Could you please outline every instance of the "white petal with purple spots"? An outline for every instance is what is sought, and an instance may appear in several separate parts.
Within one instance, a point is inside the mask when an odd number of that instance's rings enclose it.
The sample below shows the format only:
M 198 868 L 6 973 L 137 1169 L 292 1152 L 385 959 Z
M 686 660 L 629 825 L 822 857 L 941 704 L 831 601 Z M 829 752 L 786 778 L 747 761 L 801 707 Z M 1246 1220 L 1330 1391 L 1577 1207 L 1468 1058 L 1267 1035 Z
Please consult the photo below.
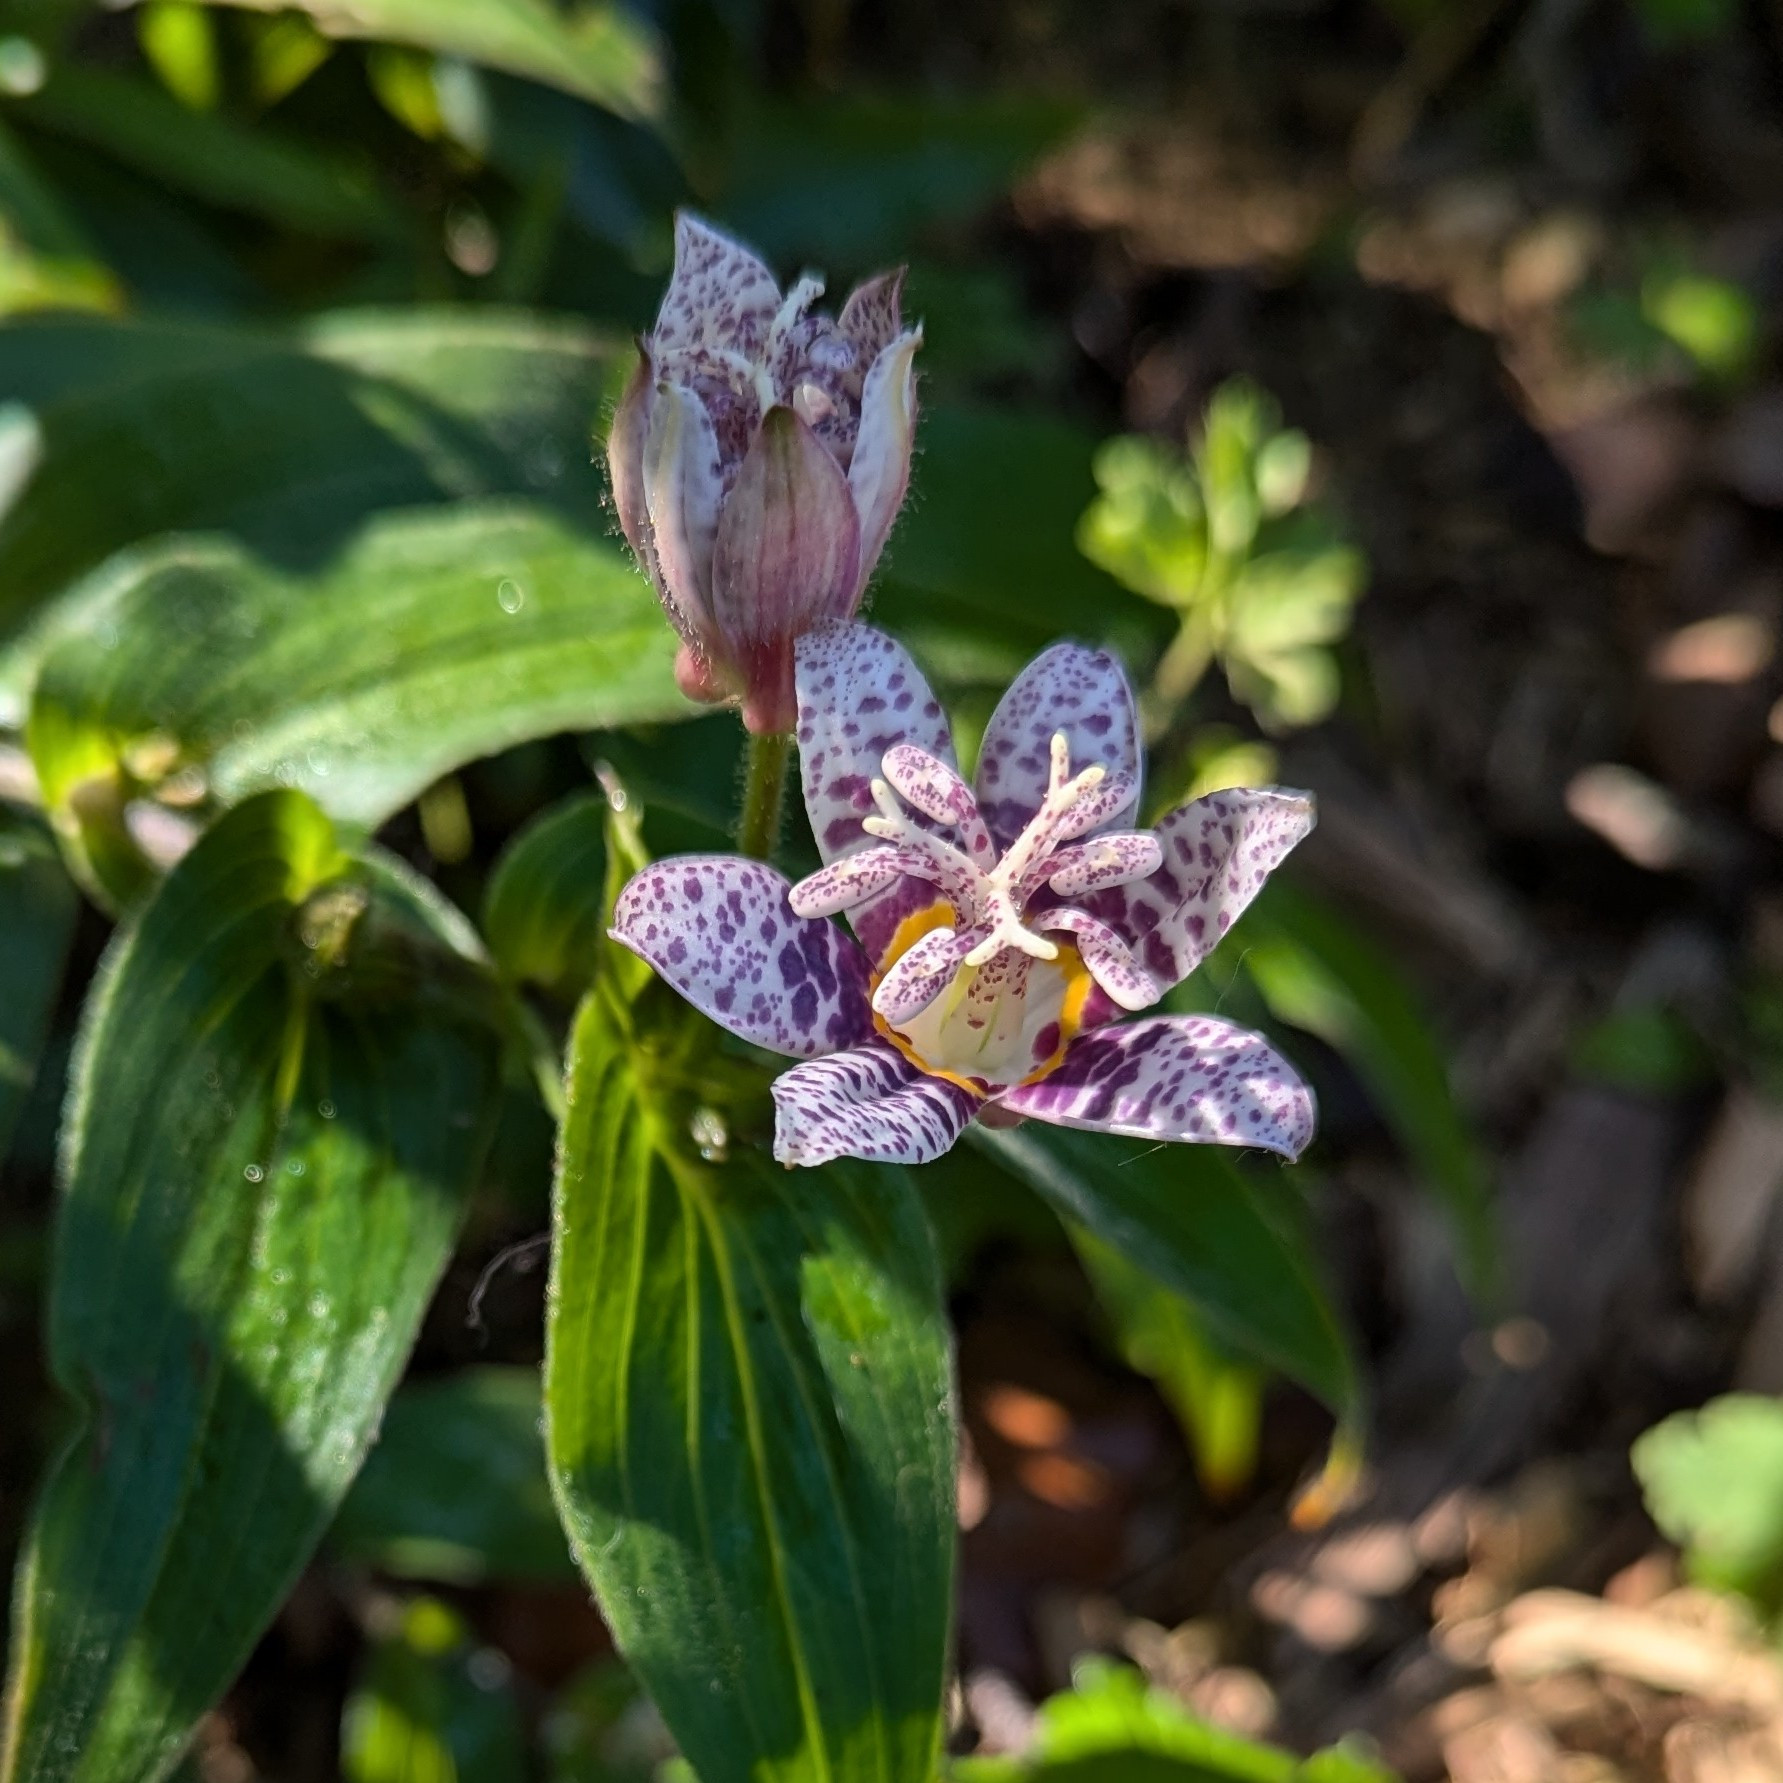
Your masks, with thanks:
M 773 273 L 746 247 L 684 210 L 676 218 L 674 272 L 653 332 L 653 345 L 662 350 L 712 347 L 751 355 L 762 347 L 782 300 Z
M 1114 655 L 1064 642 L 1047 650 L 1026 668 L 1003 696 L 985 730 L 976 777 L 979 803 L 999 847 L 1006 848 L 1042 805 L 1048 790 L 1053 734 L 1064 732 L 1073 769 L 1099 765 L 1131 782 L 1133 800 L 1141 787 L 1142 764 L 1135 702 L 1124 671 Z
M 862 819 L 877 812 L 872 787 L 892 746 L 909 742 L 950 766 L 955 762 L 947 720 L 926 681 L 905 650 L 887 635 L 858 622 L 841 622 L 810 631 L 797 640 L 795 659 L 802 788 L 808 816 L 825 863 L 878 843 L 862 827 Z M 936 901 L 936 888 L 921 879 L 900 880 L 850 912 L 850 924 L 877 961 L 904 917 Z
M 914 358 L 922 339 L 920 327 L 899 337 L 877 355 L 866 375 L 861 398 L 858 430 L 849 463 L 849 483 L 861 521 L 860 587 L 864 589 L 902 505 L 908 486 L 916 413 Z
M 1259 1036 L 1213 1018 L 1164 1016 L 1144 1019 L 1078 1036 L 1054 1073 L 1003 1096 L 1000 1107 L 1056 1124 L 1166 1141 L 1259 1147 L 1292 1159 L 1301 1152 L 1314 1134 L 1315 1110 L 1312 1094 L 1293 1069 Z
M 1222 791 L 1178 808 L 1156 826 L 1164 861 L 1150 877 L 1078 898 L 1083 907 L 1125 936 L 1146 968 L 1167 987 L 1181 981 L 1212 950 L 1260 890 L 1268 876 L 1315 825 L 1313 796 L 1285 788 Z
M 948 1151 L 972 1118 L 979 1103 L 971 1094 L 943 1080 L 923 1075 L 888 1044 L 876 1040 L 841 1053 L 798 1066 L 780 1076 L 771 1087 L 776 1109 L 775 1159 L 785 1164 L 813 1166 L 844 1156 L 879 1162 L 926 1163 Z
M 865 956 L 833 923 L 799 917 L 789 906 L 787 881 L 769 866 L 734 856 L 688 856 L 665 859 L 641 871 L 627 884 L 615 907 L 612 937 L 641 956 L 686 999 L 719 1024 L 756 1045 L 796 1058 L 813 1058 L 854 1045 L 872 1031 Z
M 711 418 L 700 400 L 682 387 L 661 383 L 652 406 L 644 458 L 643 487 L 655 559 L 663 581 L 663 595 L 684 638 L 699 643 L 710 632 L 712 563 L 723 491 L 719 449 Z
M 838 318 L 839 331 L 856 347 L 863 370 L 897 337 L 901 329 L 901 293 L 905 275 L 904 269 L 900 268 L 867 279 L 851 292 Z

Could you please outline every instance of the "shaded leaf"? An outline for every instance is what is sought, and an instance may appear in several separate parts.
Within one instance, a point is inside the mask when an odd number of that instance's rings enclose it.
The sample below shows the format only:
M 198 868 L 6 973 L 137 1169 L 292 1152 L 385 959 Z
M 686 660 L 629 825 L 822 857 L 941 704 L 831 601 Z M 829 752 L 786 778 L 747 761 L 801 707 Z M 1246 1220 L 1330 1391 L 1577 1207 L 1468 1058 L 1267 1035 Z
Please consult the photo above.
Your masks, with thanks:
M 1366 1086 L 1450 1221 L 1462 1280 L 1475 1299 L 1487 1303 L 1499 1289 L 1499 1240 L 1484 1152 L 1451 1088 L 1444 1050 L 1416 1003 L 1411 987 L 1392 960 L 1329 907 L 1277 877 L 1268 884 L 1246 918 L 1241 958 L 1276 1018 L 1316 1035 L 1346 1059 Z
M 617 546 L 588 540 L 553 516 L 505 502 L 389 515 L 375 522 L 335 561 L 309 578 L 276 571 L 230 540 L 176 539 L 123 554 L 70 598 L 83 620 L 47 649 L 32 702 L 28 735 L 45 799 L 88 882 L 121 906 L 137 894 L 149 871 L 123 829 L 137 795 L 228 803 L 268 785 L 302 786 L 339 819 L 374 827 L 450 768 L 538 735 L 685 711 L 672 679 L 673 638 L 647 585 Z
M 626 116 L 650 115 L 659 104 L 660 54 L 653 32 L 623 6 L 605 0 L 579 0 L 571 6 L 555 6 L 547 0 L 208 0 L 214 3 L 278 12 L 299 6 L 326 36 L 406 44 L 498 68 L 559 87 Z
M 1029 1123 L 1016 1130 L 969 1129 L 970 1137 L 1043 1196 L 1057 1211 L 1194 1304 L 1222 1342 L 1289 1375 L 1320 1397 L 1347 1424 L 1360 1415 L 1360 1387 L 1350 1346 L 1313 1271 L 1304 1240 L 1286 1235 L 1263 1209 L 1268 1190 L 1253 1185 L 1228 1152 L 1216 1147 L 1181 1145 L 1143 1147 L 1104 1135 Z
M 665 1029 L 644 1035 L 598 986 L 576 1021 L 560 1165 L 547 1349 L 548 1448 L 564 1523 L 623 1653 L 649 1690 L 702 1783 L 786 1778 L 928 1778 L 938 1753 L 951 1598 L 954 1433 L 948 1338 L 931 1240 L 908 1176 L 892 1170 L 784 1170 L 754 1148 L 733 1144 L 728 1163 L 703 1159 L 689 1135 L 711 1032 L 677 1008 Z
M 16 1123 L 32 1085 L 55 1004 L 79 902 L 46 829 L 36 820 L 0 807 L 0 1176 L 4 1170 Z
M 600 512 L 601 483 L 588 461 L 587 437 L 616 353 L 609 342 L 582 326 L 501 312 L 418 311 L 334 313 L 289 333 L 86 321 L 33 321 L 0 331 L 0 386 L 36 423 L 41 459 L 21 501 L 0 513 L 0 637 L 18 631 L 45 599 L 124 546 L 166 531 L 227 530 L 259 554 L 292 569 L 316 569 L 370 516 L 387 507 L 509 493 L 550 501 L 587 523 Z M 53 623 L 0 654 L 0 722 L 19 723 L 30 674 Z
M 536 1368 L 486 1366 L 405 1384 L 392 1399 L 381 1433 L 330 1534 L 330 1546 L 343 1555 L 400 1576 L 460 1583 L 482 1580 L 562 1580 L 576 1572 L 551 1499 L 543 1442 L 541 1382 Z
M 9 102 L 35 126 L 100 149 L 165 186 L 224 209 L 243 212 L 304 233 L 368 242 L 406 243 L 416 227 L 377 185 L 372 164 L 346 161 L 262 126 L 249 129 L 220 114 L 194 111 L 167 92 L 129 74 L 62 59 L 40 92 Z
M 510 1682 L 510 1667 L 498 1651 L 475 1647 L 469 1627 L 454 1609 L 431 1597 L 388 1606 L 394 1625 L 373 1641 L 359 1681 L 347 1698 L 342 1725 L 342 1774 L 348 1783 L 523 1783 L 528 1774 L 524 1724 Z
M 490 878 L 484 904 L 483 929 L 496 963 L 514 980 L 579 994 L 591 979 L 606 926 L 607 799 L 598 792 L 588 791 L 566 797 L 533 818 L 506 846 Z
M 380 858 L 350 860 L 323 814 L 299 793 L 276 792 L 244 804 L 212 828 L 112 944 L 87 1013 L 63 1134 L 48 1347 L 56 1379 L 81 1414 L 81 1428 L 43 1492 L 28 1534 L 16 1607 L 3 1777 L 11 1782 L 160 1776 L 251 1649 L 320 1538 L 361 1461 L 451 1247 L 497 1107 L 501 1062 L 488 982 L 466 927 L 423 886 Z

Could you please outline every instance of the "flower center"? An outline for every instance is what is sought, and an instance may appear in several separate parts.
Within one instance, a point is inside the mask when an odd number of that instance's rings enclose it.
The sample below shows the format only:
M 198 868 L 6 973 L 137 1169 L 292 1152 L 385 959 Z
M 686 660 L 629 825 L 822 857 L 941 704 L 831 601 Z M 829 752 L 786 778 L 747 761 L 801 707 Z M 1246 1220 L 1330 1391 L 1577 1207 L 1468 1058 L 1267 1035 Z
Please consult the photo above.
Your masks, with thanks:
M 876 809 L 861 826 L 879 845 L 835 861 L 791 890 L 793 909 L 814 917 L 856 907 L 911 878 L 934 885 L 941 899 L 905 918 L 885 951 L 871 1001 L 884 1030 L 922 1068 L 989 1087 L 1021 1082 L 1053 1056 L 1065 1024 L 1079 1020 L 1092 982 L 1124 1009 L 1146 1008 L 1162 993 L 1117 932 L 1069 900 L 1150 875 L 1161 863 L 1160 845 L 1150 832 L 1096 832 L 1133 803 L 1137 791 L 1131 779 L 1094 764 L 1072 775 L 1067 737 L 1061 732 L 1051 738 L 1048 784 L 1039 808 L 1000 856 L 970 788 L 950 766 L 908 743 L 888 749 L 871 790 Z

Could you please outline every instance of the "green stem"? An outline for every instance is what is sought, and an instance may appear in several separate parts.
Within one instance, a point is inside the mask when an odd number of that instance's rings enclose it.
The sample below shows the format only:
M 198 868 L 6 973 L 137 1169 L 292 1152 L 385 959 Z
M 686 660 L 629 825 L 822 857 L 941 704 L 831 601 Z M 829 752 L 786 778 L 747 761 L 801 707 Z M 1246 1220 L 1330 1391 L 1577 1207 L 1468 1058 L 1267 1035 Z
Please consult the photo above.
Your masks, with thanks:
M 737 834 L 739 852 L 754 859 L 769 860 L 780 835 L 785 777 L 792 744 L 791 733 L 750 735 L 742 809 Z

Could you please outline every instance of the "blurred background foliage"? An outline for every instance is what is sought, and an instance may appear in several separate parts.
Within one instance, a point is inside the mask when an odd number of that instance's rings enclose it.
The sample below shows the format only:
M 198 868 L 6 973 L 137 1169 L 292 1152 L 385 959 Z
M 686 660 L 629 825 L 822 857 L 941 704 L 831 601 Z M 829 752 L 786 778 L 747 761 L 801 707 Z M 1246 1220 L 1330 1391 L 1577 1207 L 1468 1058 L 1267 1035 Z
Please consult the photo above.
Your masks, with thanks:
M 1405 1776 L 1489 1777 L 1495 1738 L 1603 1758 L 1602 1776 L 1706 1778 L 1681 1727 L 1766 1761 L 1783 1505 L 1777 1346 L 1779 744 L 1783 26 L 1762 0 L 1137 0 L 1119 9 L 1060 0 L 316 0 L 308 6 L 0 0 L 0 1468 L 0 1557 L 63 1425 L 37 1356 L 56 1127 L 81 999 L 111 918 L 135 910 L 201 825 L 260 790 L 298 788 L 473 914 L 548 1059 L 595 964 L 620 786 L 638 849 L 722 846 L 739 768 L 728 717 L 667 724 L 665 630 L 615 544 L 594 459 L 599 431 L 668 272 L 674 207 L 690 203 L 831 288 L 899 260 L 926 334 L 917 480 L 872 601 L 946 690 L 967 755 L 1002 683 L 1055 635 L 1107 640 L 1139 677 L 1155 767 L 1150 804 L 1279 776 L 1321 794 L 1327 831 L 1176 1002 L 1269 1029 L 1319 1086 L 1325 1137 L 1289 1172 L 1205 1154 L 1133 1161 L 1132 1191 L 1261 1208 L 1191 1298 L 1025 1192 L 1034 1160 L 991 1145 L 924 1173 L 958 1318 L 968 1431 L 959 1720 L 980 1776 L 1366 1778 L 1376 1761 L 1333 1740 L 1363 1725 Z M 644 1778 L 672 1751 L 584 1605 L 543 1489 L 536 1374 L 550 1120 L 525 1081 L 505 1082 L 458 1257 L 328 1546 L 188 1761 L 199 1777 Z M 1282 1257 L 1329 1285 L 1378 1382 L 1378 1435 L 1359 1527 L 1288 1550 L 1277 1532 L 1331 1438 L 1271 1282 Z M 1746 1623 L 1655 1584 L 1653 1524 Z M 1567 1667 L 1647 1696 L 1564 1714 L 1535 1687 Z M 1686 1626 L 1708 1658 L 1683 1675 L 1651 1657 Z M 1078 1666 L 1086 1649 L 1121 1652 L 1144 1674 Z

